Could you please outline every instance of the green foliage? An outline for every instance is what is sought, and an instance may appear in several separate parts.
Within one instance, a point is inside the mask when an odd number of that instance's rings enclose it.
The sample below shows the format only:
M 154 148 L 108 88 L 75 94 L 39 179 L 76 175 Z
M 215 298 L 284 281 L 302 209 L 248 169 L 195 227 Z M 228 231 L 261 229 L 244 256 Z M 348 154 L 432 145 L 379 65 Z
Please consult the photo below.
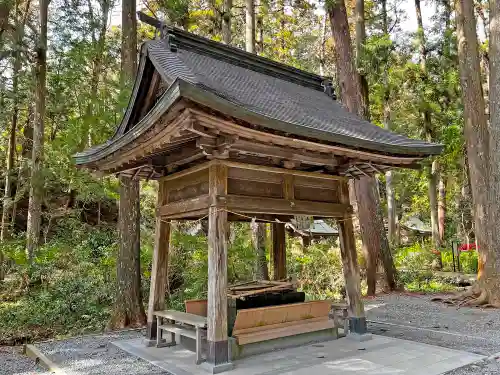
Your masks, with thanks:
M 19 241 L 10 242 L 9 258 L 16 260 L 17 273 L 13 273 L 9 282 L 2 284 L 0 291 L 0 320 L 5 323 L 0 326 L 0 336 L 5 344 L 13 341 L 39 339 L 60 335 L 77 334 L 102 330 L 107 323 L 114 294 L 114 255 L 116 251 L 115 231 L 84 227 L 80 223 L 78 227 L 69 225 L 65 228 L 58 228 L 59 235 L 38 250 L 32 267 L 28 268 L 25 259 L 24 248 Z M 71 219 L 64 222 L 71 223 Z
M 34 102 L 33 65 L 37 36 L 31 25 L 26 28 L 22 43 L 22 62 L 17 93 L 12 90 L 12 54 L 1 60 L 0 91 L 0 166 L 4 167 L 15 98 L 19 103 L 19 111 L 14 182 L 18 207 L 13 238 L 0 245 L 8 260 L 8 279 L 0 287 L 0 338 L 39 338 L 101 330 L 107 322 L 115 293 L 117 182 L 115 177 L 98 177 L 73 167 L 72 154 L 102 143 L 112 136 L 122 117 L 131 89 L 120 82 L 120 27 L 115 25 L 106 30 L 104 49 L 99 48 L 98 40 L 102 19 L 102 1 L 71 2 L 52 0 L 49 12 L 48 70 L 43 173 L 44 183 L 42 245 L 31 267 L 26 263 L 24 231 L 29 180 Z M 390 35 L 383 32 L 380 2 L 369 1 L 366 5 L 367 41 L 360 54 L 360 71 L 366 75 L 369 84 L 371 121 L 413 138 L 426 138 L 420 113 L 424 109 L 431 114 L 433 127 L 432 140 L 445 144 L 444 153 L 438 157 L 441 175 L 446 183 L 447 216 L 445 238 L 463 238 L 471 235 L 471 203 L 464 149 L 463 118 L 456 50 L 456 35 L 440 2 L 430 27 L 424 30 L 400 30 L 401 12 L 397 2 L 388 2 Z M 328 18 L 319 11 L 322 3 L 308 0 L 261 0 L 256 8 L 258 34 L 264 37 L 257 50 L 260 55 L 309 71 L 335 77 L 335 51 Z M 207 289 L 207 240 L 200 223 L 174 223 L 169 264 L 168 303 L 172 308 L 183 309 L 184 299 L 205 298 Z M 344 282 L 338 245 L 324 239 L 304 249 L 296 238 L 289 238 L 287 253 L 288 271 L 310 298 L 339 298 Z M 199 0 L 159 0 L 148 2 L 145 11 L 205 37 L 220 41 L 222 0 L 207 2 Z M 448 281 L 436 278 L 429 269 L 436 258 L 429 245 L 418 243 L 397 249 L 394 255 L 405 287 L 411 291 L 435 291 L 450 288 Z M 416 170 L 399 170 L 393 174 L 397 211 L 401 220 L 416 215 L 428 223 L 430 214 L 426 173 Z M 253 279 L 256 256 L 251 244 L 249 224 L 233 223 L 231 229 L 228 257 L 228 282 Z M 156 183 L 143 183 L 141 187 L 141 257 L 144 297 L 148 296 L 156 200 Z M 245 2 L 234 0 L 232 12 L 232 46 L 244 48 Z M 422 73 L 415 41 L 424 31 L 428 42 L 426 72 Z M 477 272 L 477 252 L 461 253 L 461 264 L 465 272 Z M 16 49 L 8 27 L 1 42 L 7 52 Z M 139 41 L 153 37 L 152 27 L 139 24 Z M 451 251 L 446 248 L 443 254 L 444 270 L 451 270 Z M 31 7 L 27 20 L 36 19 L 36 7 Z M 99 60 L 102 64 L 95 82 L 92 77 Z M 487 41 L 481 44 L 481 54 L 488 51 Z M 381 196 L 385 197 L 384 184 L 380 184 Z M 348 12 L 352 16 L 351 4 L 347 2 Z M 359 254 L 360 265 L 364 266 L 363 257 Z
M 299 283 L 299 287 L 305 292 L 308 298 L 313 299 L 340 299 L 342 290 L 345 285 L 339 248 L 327 240 L 316 242 L 304 249 L 299 241 L 295 238 L 290 238 L 287 244 L 287 265 L 289 274 L 295 275 Z

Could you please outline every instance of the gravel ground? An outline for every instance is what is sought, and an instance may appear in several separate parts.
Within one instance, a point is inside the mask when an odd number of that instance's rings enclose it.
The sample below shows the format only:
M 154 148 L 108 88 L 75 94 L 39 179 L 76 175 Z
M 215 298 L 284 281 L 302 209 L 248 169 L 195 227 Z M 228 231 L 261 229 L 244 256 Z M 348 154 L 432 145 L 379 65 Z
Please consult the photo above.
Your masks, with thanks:
M 43 370 L 30 359 L 22 354 L 22 347 L 2 346 L 0 349 L 0 375 L 25 375 L 40 374 L 49 375 L 49 373 Z
M 372 333 L 456 349 L 488 356 L 485 360 L 449 372 L 445 375 L 500 375 L 500 311 L 463 308 L 458 309 L 454 307 L 430 301 L 433 296 L 403 295 L 385 295 L 366 301 L 367 317 L 369 321 L 369 329 Z M 125 331 L 121 332 L 72 338 L 67 340 L 40 343 L 36 346 L 66 371 L 68 375 L 140 375 L 144 374 L 163 375 L 168 373 L 128 354 L 110 345 L 111 341 L 141 337 L 143 333 L 139 331 Z M 19 353 L 19 348 L 0 347 L 0 375 L 14 375 L 48 374 L 36 366 L 33 362 Z
M 500 310 L 487 309 L 458 308 L 429 300 L 434 296 L 385 295 L 366 302 L 367 316 L 369 323 L 369 329 L 372 333 L 426 343 L 488 356 L 489 358 L 481 362 L 448 372 L 447 375 L 500 375 Z
M 77 337 L 70 339 L 50 342 L 40 343 L 36 345 L 43 353 L 58 365 L 69 375 L 140 375 L 144 374 L 159 375 L 167 375 L 168 373 L 163 370 L 140 359 L 132 356 L 110 344 L 113 341 L 143 337 L 143 332 L 139 331 L 123 331 L 96 335 Z

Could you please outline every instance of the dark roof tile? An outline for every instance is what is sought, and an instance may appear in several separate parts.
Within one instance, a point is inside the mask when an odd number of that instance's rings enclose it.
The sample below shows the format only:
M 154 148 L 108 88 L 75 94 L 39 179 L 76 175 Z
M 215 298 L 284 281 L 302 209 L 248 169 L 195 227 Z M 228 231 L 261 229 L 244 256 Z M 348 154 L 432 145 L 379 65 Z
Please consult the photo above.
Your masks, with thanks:
M 177 43 L 177 52 L 171 52 L 166 40 L 156 40 L 147 43 L 148 54 L 154 65 L 168 81 L 180 79 L 212 93 L 225 100 L 255 114 L 274 120 L 290 124 L 286 130 L 290 133 L 368 150 L 396 154 L 427 155 L 440 153 L 442 146 L 414 139 L 385 130 L 351 113 L 340 104 L 322 91 L 319 83 L 315 90 L 310 85 L 304 86 L 258 70 L 249 65 L 245 67 L 237 65 L 217 56 Z M 321 82 L 322 78 L 318 76 L 317 82 Z

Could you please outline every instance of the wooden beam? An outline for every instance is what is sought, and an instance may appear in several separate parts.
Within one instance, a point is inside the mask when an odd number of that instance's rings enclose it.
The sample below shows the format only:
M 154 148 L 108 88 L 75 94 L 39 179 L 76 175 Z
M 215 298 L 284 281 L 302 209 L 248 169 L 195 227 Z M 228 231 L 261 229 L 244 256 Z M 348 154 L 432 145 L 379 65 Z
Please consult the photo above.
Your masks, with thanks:
M 279 160 L 286 160 L 318 166 L 327 166 L 334 167 L 339 164 L 337 158 L 331 154 L 323 154 L 315 152 L 300 150 L 284 147 L 277 145 L 270 145 L 242 139 L 238 139 L 232 147 L 233 150 L 262 157 L 276 158 Z
M 287 278 L 286 265 L 286 238 L 285 223 L 272 223 L 271 231 L 272 241 L 272 253 L 273 275 L 273 280 L 281 280 Z
M 209 168 L 209 194 L 212 199 L 212 204 L 209 209 L 208 250 L 208 291 L 207 324 L 208 328 L 207 335 L 207 361 L 209 365 L 221 368 L 229 363 L 228 343 L 227 286 L 227 212 L 224 208 L 224 204 L 218 204 L 216 197 L 227 194 L 227 167 L 220 163 L 212 163 Z
M 345 214 L 352 212 L 352 208 L 349 204 L 320 202 L 303 200 L 290 200 L 275 198 L 269 198 L 245 196 L 241 195 L 228 194 L 226 197 L 217 197 L 218 201 L 223 202 L 227 205 L 227 209 L 238 213 L 257 214 L 296 215 L 307 215 L 323 217 L 344 217 Z
M 193 173 L 205 169 L 209 168 L 209 167 L 214 162 L 208 162 L 201 164 L 170 175 L 161 178 L 160 181 L 168 181 L 176 179 Z
M 344 177 L 336 175 L 332 175 L 310 172 L 301 171 L 295 170 L 289 170 L 281 168 L 259 165 L 244 163 L 229 161 L 224 161 L 224 164 L 230 167 L 260 171 L 265 171 L 272 172 L 278 174 L 283 174 L 321 179 L 344 181 L 347 181 L 348 179 Z
M 214 128 L 227 133 L 239 135 L 240 138 L 253 139 L 260 142 L 267 143 L 271 143 L 293 148 L 318 152 L 330 153 L 336 156 L 345 156 L 383 164 L 396 165 L 402 165 L 411 164 L 424 158 L 420 156 L 410 157 L 403 157 L 393 156 L 352 149 L 346 147 L 336 146 L 299 139 L 293 138 L 252 129 L 249 127 L 245 127 L 223 119 L 208 114 L 200 110 L 191 108 L 190 110 L 200 123 L 209 128 Z
M 149 111 L 154 104 L 154 99 L 156 94 L 158 90 L 159 85 L 161 81 L 161 77 L 159 73 L 155 70 L 151 79 L 151 83 L 150 83 L 148 91 L 145 97 L 143 102 L 143 106 L 140 112 L 139 120 Z
M 350 328 L 351 332 L 359 334 L 367 333 L 366 320 L 363 303 L 361 297 L 360 276 L 356 248 L 352 218 L 350 214 L 346 214 L 342 219 L 338 221 L 338 225 L 343 271 L 345 280 L 350 321 Z M 342 203 L 349 204 L 349 188 L 347 182 L 342 182 L 340 188 L 340 199 Z
M 101 161 L 99 161 L 100 169 L 108 169 L 118 168 L 122 165 L 145 157 L 148 155 L 156 153 L 160 150 L 164 150 L 176 145 L 188 142 L 194 138 L 194 135 L 186 139 L 174 140 L 185 127 L 192 121 L 189 111 L 184 109 L 179 112 L 178 106 L 163 114 L 151 130 L 141 137 L 123 146 L 118 150 Z
M 358 166 L 354 164 L 353 167 L 355 169 L 359 172 L 367 177 L 369 177 L 371 176 L 364 171 L 358 167 L 356 167 Z
M 165 204 L 158 208 L 157 212 L 157 216 L 169 219 L 178 218 L 183 216 L 187 217 L 191 216 L 190 213 L 195 213 L 196 217 L 202 211 L 208 212 L 208 208 L 211 200 L 208 194 L 203 195 L 189 199 L 184 200 Z
M 152 264 L 150 289 L 149 298 L 147 318 L 147 326 L 146 339 L 155 341 L 157 332 L 156 325 L 156 320 L 153 314 L 155 311 L 165 309 L 165 287 L 167 283 L 168 271 L 169 244 L 170 240 L 170 223 L 161 219 L 161 217 L 157 217 L 156 221 L 154 245 Z M 161 206 L 165 200 L 166 187 L 164 182 L 159 182 L 157 206 Z

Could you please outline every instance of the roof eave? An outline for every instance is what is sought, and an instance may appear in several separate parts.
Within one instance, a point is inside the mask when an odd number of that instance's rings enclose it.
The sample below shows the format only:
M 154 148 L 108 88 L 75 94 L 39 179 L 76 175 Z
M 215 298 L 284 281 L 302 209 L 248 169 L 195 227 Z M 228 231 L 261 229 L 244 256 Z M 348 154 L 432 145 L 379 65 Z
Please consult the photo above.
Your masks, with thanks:
M 96 162 L 115 152 L 141 135 L 153 126 L 163 114 L 171 108 L 173 104 L 177 102 L 181 96 L 179 81 L 177 80 L 171 85 L 169 87 L 150 111 L 129 131 L 123 134 L 116 134 L 106 146 L 102 147 L 102 145 L 74 155 L 73 157 L 77 166 L 85 166 Z
M 322 131 L 271 118 L 267 116 L 251 111 L 246 108 L 221 97 L 210 91 L 200 87 L 181 80 L 179 80 L 181 95 L 195 102 L 235 118 L 271 129 L 304 137 L 313 138 L 324 141 L 377 153 L 389 154 L 396 156 L 409 156 L 423 158 L 430 156 L 441 154 L 444 145 L 438 144 L 430 144 L 424 147 L 408 147 L 379 143 Z

